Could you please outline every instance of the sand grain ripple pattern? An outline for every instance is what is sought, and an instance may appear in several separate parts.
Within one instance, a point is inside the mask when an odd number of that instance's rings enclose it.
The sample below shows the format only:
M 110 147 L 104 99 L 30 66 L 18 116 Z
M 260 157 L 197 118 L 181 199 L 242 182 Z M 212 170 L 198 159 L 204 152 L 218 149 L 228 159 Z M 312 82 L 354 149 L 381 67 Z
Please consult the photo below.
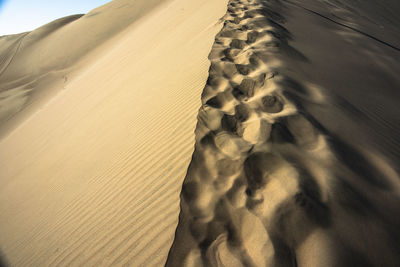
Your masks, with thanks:
M 224 26 L 217 36 L 209 58 L 211 62 L 208 79 L 202 95 L 202 104 L 198 116 L 195 150 L 183 186 L 181 196 L 181 211 L 174 241 L 170 251 L 166 266 L 400 266 L 398 219 L 394 218 L 390 213 L 399 211 L 399 198 L 397 182 L 364 155 L 336 139 L 311 116 L 305 112 L 287 90 L 299 89 L 294 80 L 282 73 L 276 55 L 283 50 L 291 50 L 293 56 L 301 55 L 287 44 L 291 34 L 284 27 L 285 19 L 278 11 L 286 7 L 281 1 L 231 0 L 224 18 Z M 355 161 L 351 165 L 344 163 L 343 157 L 351 157 Z

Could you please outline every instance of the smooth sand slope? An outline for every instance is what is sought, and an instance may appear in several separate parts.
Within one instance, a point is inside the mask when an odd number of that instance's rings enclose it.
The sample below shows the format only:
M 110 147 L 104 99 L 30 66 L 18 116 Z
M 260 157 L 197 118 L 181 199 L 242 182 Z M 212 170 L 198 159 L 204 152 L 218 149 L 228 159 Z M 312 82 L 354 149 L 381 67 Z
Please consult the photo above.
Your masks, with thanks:
M 181 212 L 174 242 L 169 254 L 167 266 L 333 266 L 400 266 L 400 179 L 398 173 L 400 144 L 399 131 L 400 52 L 393 41 L 392 28 L 399 29 L 394 13 L 381 10 L 381 3 L 374 5 L 372 1 L 288 1 L 230 0 L 224 26 L 217 36 L 209 57 L 211 61 L 208 80 L 203 92 L 196 130 L 196 147 L 183 186 L 181 197 Z M 383 13 L 390 22 L 387 32 L 377 31 L 377 27 L 369 27 L 370 23 L 384 27 L 387 22 L 379 18 Z M 368 16 L 371 10 L 375 11 L 374 15 Z
M 71 68 L 77 68 L 76 63 L 89 52 L 128 26 L 142 17 L 159 4 L 165 2 L 160 0 L 138 1 L 115 0 L 92 11 L 85 15 L 74 15 L 56 20 L 41 27 L 31 32 L 0 37 L 0 137 L 5 135 L 50 98 L 62 90 L 64 84 L 71 80 Z
M 42 101 L 37 109 L 26 113 L 26 118 L 0 140 L 0 246 L 2 254 L 12 266 L 160 266 L 165 263 L 178 220 L 180 190 L 193 150 L 196 117 L 210 62 L 207 58 L 216 34 L 222 25 L 219 19 L 226 11 L 226 1 L 194 1 L 172 0 L 168 1 L 115 1 L 109 5 L 76 20 L 39 39 L 16 54 L 9 67 L 3 69 L 2 81 L 19 84 L 20 75 L 34 79 L 43 73 L 36 73 L 37 66 L 52 70 L 56 67 L 69 66 L 69 60 L 76 61 L 97 42 L 97 34 L 107 41 L 79 62 L 61 88 L 50 86 L 42 90 L 56 90 L 57 94 L 48 101 Z M 109 24 L 121 25 L 121 32 L 113 37 L 103 31 Z M 129 26 L 126 15 L 142 14 L 143 8 L 150 11 Z M 23 36 L 4 37 L 18 43 Z M 163 2 L 153 8 L 156 2 Z M 56 46 L 62 43 L 62 48 Z

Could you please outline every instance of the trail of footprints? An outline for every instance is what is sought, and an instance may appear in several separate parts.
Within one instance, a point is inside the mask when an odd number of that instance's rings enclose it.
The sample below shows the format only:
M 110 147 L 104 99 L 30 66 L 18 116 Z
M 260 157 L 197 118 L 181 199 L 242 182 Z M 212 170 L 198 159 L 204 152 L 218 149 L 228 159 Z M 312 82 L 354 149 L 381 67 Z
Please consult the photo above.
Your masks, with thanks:
M 274 145 L 286 142 L 295 142 L 304 149 L 313 149 L 318 146 L 318 134 L 307 120 L 297 113 L 296 106 L 286 99 L 277 81 L 281 78 L 264 62 L 273 56 L 280 41 L 275 25 L 266 18 L 276 15 L 262 2 L 252 0 L 230 1 L 223 29 L 217 36 L 210 55 L 211 64 L 208 81 L 202 96 L 203 104 L 199 112 L 196 133 L 196 148 L 183 187 L 180 220 L 173 246 L 166 266 L 291 266 L 293 261 L 292 252 L 280 238 L 281 231 L 279 221 L 279 207 L 281 203 L 292 200 L 300 206 L 305 207 L 315 205 L 300 191 L 295 168 L 274 151 Z
M 331 223 L 326 194 L 321 186 L 330 174 L 323 173 L 324 159 L 332 157 L 323 136 L 285 95 L 281 85 L 282 75 L 275 71 L 274 55 L 285 40 L 285 29 L 278 24 L 282 18 L 268 7 L 268 1 L 244 0 L 230 0 L 223 29 L 216 37 L 210 56 L 211 65 L 207 82 L 202 95 L 202 104 L 198 117 L 195 151 L 184 182 L 181 197 L 181 212 L 174 242 L 169 255 L 166 266 L 297 266 L 296 249 L 316 227 L 325 227 Z M 297 157 L 295 162 L 311 168 L 297 166 L 290 161 L 290 157 Z M 321 172 L 325 178 L 318 180 Z M 309 162 L 310 157 L 315 164 Z

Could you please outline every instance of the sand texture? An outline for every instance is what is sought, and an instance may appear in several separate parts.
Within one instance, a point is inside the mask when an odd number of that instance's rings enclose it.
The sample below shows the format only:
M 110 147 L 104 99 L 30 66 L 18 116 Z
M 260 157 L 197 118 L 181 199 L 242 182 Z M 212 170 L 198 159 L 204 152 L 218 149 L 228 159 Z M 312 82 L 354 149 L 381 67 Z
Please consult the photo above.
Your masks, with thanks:
M 164 2 L 141 18 L 139 22 L 131 25 L 86 57 L 74 74 L 60 90 L 15 128 L 0 140 L 0 250 L 6 261 L 12 266 L 160 266 L 164 264 L 173 239 L 179 212 L 179 193 L 193 150 L 196 115 L 201 102 L 201 93 L 207 78 L 210 63 L 207 58 L 216 34 L 222 26 L 218 19 L 226 12 L 227 3 L 223 1 L 187 1 L 177 0 Z M 129 7 L 132 1 L 125 1 L 127 7 L 119 9 L 122 17 L 127 12 L 133 12 Z M 84 20 L 101 18 L 100 14 L 87 18 L 83 17 L 70 23 L 77 24 Z M 93 23 L 100 29 L 103 18 Z M 111 6 L 124 2 L 115 0 Z M 122 19 L 116 16 L 116 24 Z M 87 49 L 92 49 L 89 42 Z
M 204 266 L 333 267 L 400 266 L 400 74 L 400 2 L 395 0 L 133 0 L 115 0 L 84 15 L 74 15 L 54 21 L 32 32 L 0 37 L 0 266 L 5 263 L 11 266 Z
M 167 1 L 155 0 L 138 0 L 133 2 L 125 0 L 116 0 L 97 8 L 85 15 L 73 15 L 53 21 L 31 32 L 0 37 L 0 137 L 5 136 L 45 103 L 63 89 L 73 79 L 73 69 L 78 67 L 80 62 L 87 62 L 86 56 L 101 45 L 107 42 L 112 43 L 111 39 L 128 26 L 138 21 L 149 12 Z
M 400 211 L 400 178 L 385 158 L 377 152 L 367 143 L 362 148 L 358 146 L 360 141 L 349 138 L 345 141 L 329 129 L 324 127 L 324 123 L 341 123 L 337 120 L 345 112 L 341 108 L 336 118 L 320 122 L 308 108 L 311 104 L 325 106 L 340 103 L 320 86 L 300 76 L 314 67 L 311 62 L 298 73 L 291 62 L 309 62 L 306 55 L 289 44 L 296 37 L 284 26 L 288 21 L 285 15 L 305 14 L 300 2 L 244 0 L 230 0 L 224 26 L 217 36 L 209 57 L 211 63 L 208 80 L 202 95 L 202 104 L 198 115 L 195 150 L 182 188 L 180 217 L 174 241 L 166 266 L 400 266 L 400 221 L 397 215 Z M 297 18 L 299 23 L 306 29 L 310 20 Z M 399 148 L 398 139 L 393 144 L 393 151 Z M 393 133 L 398 125 L 388 123 Z M 384 43 L 382 49 L 396 50 Z M 345 136 L 347 131 L 335 130 Z M 328 89 L 336 86 L 332 84 L 325 85 Z M 398 119 L 388 117 L 389 122 Z M 354 131 L 352 138 L 359 136 Z M 353 98 L 358 91 L 352 91 Z M 396 157 L 389 158 L 396 163 Z

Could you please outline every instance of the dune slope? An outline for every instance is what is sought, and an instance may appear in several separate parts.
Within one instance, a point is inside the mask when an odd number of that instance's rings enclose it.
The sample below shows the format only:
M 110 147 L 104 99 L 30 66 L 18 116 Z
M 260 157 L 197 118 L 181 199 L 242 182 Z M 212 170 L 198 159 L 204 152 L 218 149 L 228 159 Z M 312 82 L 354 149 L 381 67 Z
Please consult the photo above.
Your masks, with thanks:
M 369 27 L 349 9 L 342 10 L 347 16 L 345 22 L 333 21 L 327 17 L 338 12 L 330 9 L 328 4 L 346 1 L 282 1 L 230 0 L 224 26 L 217 36 L 209 57 L 211 63 L 208 80 L 202 95 L 202 106 L 199 110 L 194 154 L 184 181 L 181 197 L 181 211 L 174 241 L 166 266 L 400 266 L 400 219 L 394 215 L 400 213 L 400 181 L 398 173 L 399 126 L 398 119 L 399 54 L 394 44 L 388 45 L 392 37 L 389 31 L 374 38 L 362 32 Z M 353 23 L 350 28 L 342 25 L 351 19 Z M 363 8 L 355 8 L 361 13 L 366 9 L 359 3 Z
M 226 2 L 170 0 L 161 4 L 92 53 L 84 62 L 80 62 L 79 69 L 58 94 L 42 105 L 5 137 L 0 142 L 0 250 L 12 266 L 159 266 L 164 264 L 172 241 L 178 218 L 180 189 L 193 149 L 196 115 L 200 102 L 201 91 L 206 81 L 209 64 L 207 57 L 215 36 L 221 27 L 219 19 L 226 11 Z M 68 32 L 66 27 L 79 28 L 80 19 L 94 19 L 101 14 L 92 13 L 92 18 L 81 17 L 39 41 L 37 49 L 47 49 L 45 38 L 53 38 L 58 31 Z M 38 56 L 36 50 L 26 54 L 28 58 Z M 121 18 L 116 13 L 114 18 L 117 25 Z M 115 1 L 110 6 L 120 5 L 124 1 Z M 121 16 L 128 12 L 121 7 Z M 22 73 L 16 68 L 12 73 Z
M 73 15 L 53 21 L 33 31 L 17 35 L 0 36 L 0 96 L 1 100 L 0 117 L 0 137 L 5 136 L 45 102 L 63 89 L 66 84 L 71 81 L 73 74 L 73 69 L 78 67 L 79 61 L 84 62 L 87 55 L 98 47 L 155 8 L 161 3 L 169 1 L 153 0 L 148 1 L 140 0 L 133 1 L 121 0 L 116 0 L 97 8 L 85 15 Z

